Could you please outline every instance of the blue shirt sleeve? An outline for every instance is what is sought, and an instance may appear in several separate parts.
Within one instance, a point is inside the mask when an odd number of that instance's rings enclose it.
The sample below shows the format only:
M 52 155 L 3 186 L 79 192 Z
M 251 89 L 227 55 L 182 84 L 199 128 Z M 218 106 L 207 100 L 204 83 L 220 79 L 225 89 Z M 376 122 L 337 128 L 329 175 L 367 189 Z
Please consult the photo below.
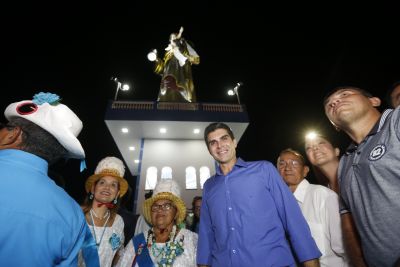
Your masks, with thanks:
M 203 188 L 203 199 L 201 208 L 201 212 L 199 228 L 199 236 L 197 252 L 197 264 L 204 265 L 211 265 L 211 252 L 213 240 L 214 235 L 211 229 L 212 229 L 210 214 L 205 199 L 207 199 L 207 181 Z
M 289 240 L 293 250 L 300 262 L 318 258 L 322 255 L 319 250 L 312 236 L 308 225 L 293 194 L 289 189 L 276 169 L 271 163 L 263 165 L 266 172 L 269 176 L 268 182 L 268 186 L 275 202 L 277 209 L 279 215 L 286 233 L 287 237 Z
M 79 216 L 79 220 L 76 220 L 75 229 L 62 229 L 64 237 L 62 241 L 62 248 L 61 246 L 63 258 L 61 260 L 56 266 L 77 266 L 78 262 L 78 254 L 82 247 L 87 231 L 91 232 L 90 231 L 83 216 Z M 80 210 L 76 212 L 82 212 Z M 80 207 L 77 205 L 78 209 Z

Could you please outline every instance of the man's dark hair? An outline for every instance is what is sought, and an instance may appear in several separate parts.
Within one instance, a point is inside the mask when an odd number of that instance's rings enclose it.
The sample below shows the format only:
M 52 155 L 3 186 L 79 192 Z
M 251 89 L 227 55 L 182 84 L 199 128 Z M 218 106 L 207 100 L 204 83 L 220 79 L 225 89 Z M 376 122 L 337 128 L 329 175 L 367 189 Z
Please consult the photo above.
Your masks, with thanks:
M 16 117 L 10 120 L 7 125 L 13 127 L 17 126 L 21 128 L 22 132 L 22 140 L 20 145 L 20 149 L 27 152 L 38 156 L 46 160 L 49 164 L 53 164 L 61 158 L 66 156 L 68 152 L 52 135 L 45 130 L 40 127 L 32 122 L 23 118 Z
M 150 191 L 144 194 L 145 200 L 146 200 L 152 197 L 153 193 L 153 190 L 150 190 Z
M 132 210 L 132 189 L 128 184 L 128 188 L 127 191 L 123 197 L 121 197 L 120 206 L 122 208 L 128 210 Z
M 204 135 L 204 140 L 208 148 L 208 137 L 209 133 L 210 133 L 217 130 L 218 129 L 225 129 L 228 133 L 232 140 L 235 139 L 234 135 L 230 127 L 224 123 L 220 122 L 215 122 L 210 124 L 205 128 Z
M 348 89 L 357 91 L 363 95 L 369 98 L 373 97 L 373 95 L 369 92 L 365 90 L 358 87 L 350 86 L 338 86 L 329 91 L 325 96 L 323 100 L 324 107 L 325 105 L 327 100 L 330 96 L 336 92 L 341 90 L 345 90 Z
M 196 201 L 201 200 L 202 200 L 202 196 L 195 196 L 192 201 L 192 209 L 194 212 L 195 206 Z
M 283 150 L 279 153 L 279 157 L 281 157 L 283 154 L 288 153 L 289 153 L 298 157 L 300 160 L 303 166 L 307 165 L 306 159 L 304 157 L 300 152 L 291 148 L 288 148 Z

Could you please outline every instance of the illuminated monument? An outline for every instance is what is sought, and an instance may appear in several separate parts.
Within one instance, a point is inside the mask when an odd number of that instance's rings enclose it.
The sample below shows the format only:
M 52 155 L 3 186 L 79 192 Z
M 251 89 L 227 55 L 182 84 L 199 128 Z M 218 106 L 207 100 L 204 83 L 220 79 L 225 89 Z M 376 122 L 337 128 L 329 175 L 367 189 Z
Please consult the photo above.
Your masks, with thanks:
M 132 175 L 137 176 L 134 194 L 134 212 L 140 213 L 145 192 L 153 188 L 159 179 L 175 179 L 180 185 L 182 189 L 182 197 L 189 209 L 193 197 L 202 194 L 202 185 L 207 178 L 215 173 L 215 162 L 207 150 L 203 137 L 204 127 L 213 122 L 225 122 L 231 127 L 238 143 L 248 124 L 248 116 L 244 106 L 239 104 L 217 104 L 196 102 L 193 84 L 190 85 L 191 94 L 180 89 L 176 90 L 169 86 L 174 82 L 174 76 L 169 75 L 165 83 L 166 75 L 163 75 L 161 83 L 159 96 L 157 101 L 117 101 L 116 98 L 110 102 L 107 108 L 105 119 L 106 124 L 116 143 Z M 191 64 L 193 52 L 188 54 L 188 49 L 186 45 L 184 50 L 177 54 L 178 63 Z M 154 59 L 156 66 L 156 72 L 160 62 L 156 60 L 157 56 L 149 54 L 149 59 Z M 164 60 L 169 57 L 175 57 L 169 52 L 177 49 L 171 47 L 166 53 Z M 181 38 L 183 27 L 180 33 L 170 38 L 171 42 Z M 166 89 L 164 96 L 162 89 Z M 175 85 L 180 85 L 175 80 Z

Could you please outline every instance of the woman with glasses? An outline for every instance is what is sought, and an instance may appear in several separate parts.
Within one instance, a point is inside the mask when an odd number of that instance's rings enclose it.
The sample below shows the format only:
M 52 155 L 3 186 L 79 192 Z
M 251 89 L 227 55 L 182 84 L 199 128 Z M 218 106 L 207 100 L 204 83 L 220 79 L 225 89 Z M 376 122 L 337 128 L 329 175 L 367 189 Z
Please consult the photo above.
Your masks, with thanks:
M 142 267 L 153 266 L 196 267 L 197 239 L 197 234 L 185 229 L 180 229 L 179 225 L 184 221 L 186 213 L 186 208 L 184 203 L 180 196 L 180 189 L 177 183 L 171 179 L 164 179 L 157 184 L 152 197 L 146 200 L 143 205 L 143 214 L 146 220 L 151 224 L 152 228 L 145 232 L 137 235 L 129 242 L 125 248 L 124 255 L 118 266 L 125 267 L 137 266 Z

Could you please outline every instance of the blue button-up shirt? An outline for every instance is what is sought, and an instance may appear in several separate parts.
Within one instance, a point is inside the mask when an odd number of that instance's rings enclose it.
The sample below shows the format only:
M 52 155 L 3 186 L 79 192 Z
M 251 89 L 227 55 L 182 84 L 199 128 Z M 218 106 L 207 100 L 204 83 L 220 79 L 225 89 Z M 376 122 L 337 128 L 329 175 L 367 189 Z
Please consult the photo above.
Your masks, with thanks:
M 0 180 L 2 191 L 0 195 L 0 266 L 11 267 L 15 266 L 22 267 L 27 266 L 31 267 L 58 266 L 77 266 L 77 255 L 84 241 L 88 228 L 82 211 L 78 204 L 61 188 L 56 185 L 47 175 L 48 165 L 46 161 L 34 155 L 20 150 L 8 149 L 0 151 Z
M 231 172 L 226 175 L 218 168 L 217 173 L 204 184 L 203 197 L 201 211 L 197 263 L 215 267 L 273 266 L 295 266 L 295 261 L 290 248 L 295 252 L 297 259 L 301 262 L 321 257 L 321 255 L 312 237 L 308 226 L 295 199 L 274 166 L 267 161 L 245 162 L 239 158 Z

